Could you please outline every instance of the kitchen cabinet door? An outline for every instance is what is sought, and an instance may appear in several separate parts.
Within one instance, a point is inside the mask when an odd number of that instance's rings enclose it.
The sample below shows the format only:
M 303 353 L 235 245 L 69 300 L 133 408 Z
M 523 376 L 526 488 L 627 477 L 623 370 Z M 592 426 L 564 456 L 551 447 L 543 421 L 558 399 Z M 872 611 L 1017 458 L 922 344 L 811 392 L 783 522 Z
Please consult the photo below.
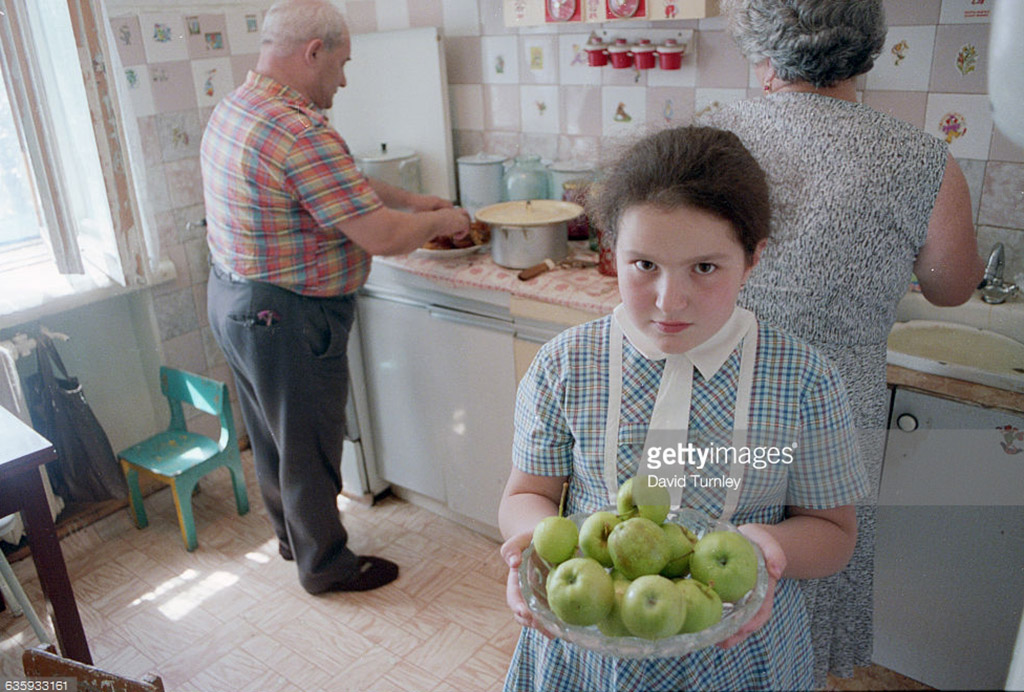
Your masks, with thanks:
M 1018 455 L 1024 447 L 1013 432 L 1024 430 L 1024 416 L 896 389 L 879 496 L 875 567 L 875 662 L 939 689 L 993 689 L 1004 687 L 1024 604 L 1024 465 Z
M 378 472 L 385 480 L 442 502 L 445 498 L 445 486 L 440 464 L 446 453 L 445 421 L 434 401 L 437 391 L 435 361 L 442 347 L 431 338 L 435 324 L 425 308 L 361 295 L 358 304 L 364 371 Z
M 430 312 L 436 332 L 444 336 L 445 357 L 438 362 L 438 373 L 443 384 L 433 403 L 445 420 L 447 457 L 443 462 L 448 509 L 497 528 L 497 509 L 511 466 L 515 389 L 513 333 L 511 324 L 469 316 L 458 312 L 434 308 Z
M 515 387 L 512 322 L 407 300 L 365 294 L 359 299 L 365 369 L 378 465 L 381 475 L 392 483 L 442 502 L 452 511 L 493 528 L 497 526 L 497 508 L 510 468 Z

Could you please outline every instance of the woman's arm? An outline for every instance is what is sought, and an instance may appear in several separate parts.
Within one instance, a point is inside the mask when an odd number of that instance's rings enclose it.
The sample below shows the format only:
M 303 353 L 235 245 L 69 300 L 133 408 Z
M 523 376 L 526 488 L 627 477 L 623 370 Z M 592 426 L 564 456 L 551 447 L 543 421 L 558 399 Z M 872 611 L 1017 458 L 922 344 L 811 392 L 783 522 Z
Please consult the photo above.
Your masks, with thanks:
M 785 556 L 786 566 L 781 576 L 786 578 L 803 579 L 821 578 L 834 574 L 846 566 L 853 552 L 857 534 L 856 512 L 853 504 L 825 510 L 814 510 L 790 506 L 788 518 L 775 525 L 758 525 L 779 544 Z
M 532 535 L 533 530 L 537 523 L 547 516 L 557 514 L 563 485 L 567 477 L 562 476 L 543 476 L 526 473 L 513 467 L 499 506 L 499 526 L 503 537 L 507 539 L 524 533 Z
M 959 305 L 968 300 L 980 282 L 984 272 L 984 263 L 978 252 L 972 217 L 971 203 L 966 180 L 954 158 L 947 154 L 947 165 L 931 216 L 925 243 L 918 255 L 914 269 L 923 294 L 931 303 L 940 306 Z
M 501 547 L 501 554 L 509 569 L 506 587 L 506 601 L 519 625 L 536 628 L 547 635 L 533 618 L 519 590 L 517 572 L 521 562 L 522 551 L 529 545 L 535 526 L 545 517 L 557 514 L 563 484 L 567 478 L 560 476 L 537 476 L 513 468 L 499 507 L 499 526 L 506 541 Z
M 783 577 L 802 579 L 828 576 L 841 570 L 848 562 L 853 551 L 857 533 L 855 508 L 851 505 L 825 510 L 813 510 L 796 507 L 789 507 L 789 517 L 778 524 L 743 524 L 738 529 L 748 538 L 758 544 L 764 554 L 769 580 L 768 590 L 764 602 L 756 615 L 734 634 L 719 644 L 723 649 L 734 646 L 762 627 L 770 618 L 774 601 L 774 592 L 778 580 Z

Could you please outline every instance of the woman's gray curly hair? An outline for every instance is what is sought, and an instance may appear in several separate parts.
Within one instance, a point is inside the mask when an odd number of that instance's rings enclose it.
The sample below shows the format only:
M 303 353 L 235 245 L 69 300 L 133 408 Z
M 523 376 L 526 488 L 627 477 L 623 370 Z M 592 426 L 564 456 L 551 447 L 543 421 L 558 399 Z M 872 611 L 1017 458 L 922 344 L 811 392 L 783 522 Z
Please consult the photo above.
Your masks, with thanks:
M 882 0 L 722 0 L 723 13 L 728 17 L 730 31 L 744 56 L 756 63 L 768 58 L 779 79 L 789 82 L 804 81 L 818 87 L 827 87 L 870 70 L 885 44 L 886 26 Z

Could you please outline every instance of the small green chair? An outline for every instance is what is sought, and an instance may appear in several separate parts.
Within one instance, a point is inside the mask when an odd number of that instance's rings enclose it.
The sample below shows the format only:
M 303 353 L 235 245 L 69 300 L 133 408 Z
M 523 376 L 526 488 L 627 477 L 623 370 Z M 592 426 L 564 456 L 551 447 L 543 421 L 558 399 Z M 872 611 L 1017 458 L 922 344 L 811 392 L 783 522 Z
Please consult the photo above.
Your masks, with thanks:
M 191 502 L 193 491 L 201 477 L 220 467 L 227 467 L 231 474 L 238 514 L 243 515 L 250 510 L 227 385 L 221 382 L 184 371 L 164 366 L 160 370 L 161 389 L 170 406 L 170 424 L 168 429 L 120 452 L 118 456 L 129 487 L 131 509 L 137 528 L 145 528 L 148 524 L 139 483 L 139 473 L 169 485 L 172 490 L 183 539 L 187 550 L 192 551 L 198 546 Z M 199 410 L 219 418 L 221 429 L 219 441 L 187 430 L 182 403 L 187 403 Z

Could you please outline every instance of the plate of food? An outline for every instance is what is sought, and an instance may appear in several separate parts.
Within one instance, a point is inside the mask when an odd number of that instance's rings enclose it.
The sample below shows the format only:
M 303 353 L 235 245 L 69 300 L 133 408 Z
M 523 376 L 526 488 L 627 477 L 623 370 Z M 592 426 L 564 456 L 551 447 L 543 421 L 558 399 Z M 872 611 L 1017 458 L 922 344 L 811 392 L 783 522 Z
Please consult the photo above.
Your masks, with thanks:
M 414 251 L 415 255 L 440 259 L 461 257 L 475 253 L 489 246 L 490 236 L 489 227 L 485 224 L 475 221 L 471 224 L 469 233 L 465 238 L 456 239 L 451 236 L 439 236 L 431 239 L 420 248 Z
M 628 505 L 620 491 L 618 504 L 595 512 L 548 518 L 535 529 L 533 540 L 523 554 L 518 574 L 521 594 L 536 620 L 552 635 L 601 654 L 631 659 L 677 657 L 719 643 L 733 635 L 758 612 L 766 596 L 769 580 L 761 550 L 732 524 L 695 509 Z

